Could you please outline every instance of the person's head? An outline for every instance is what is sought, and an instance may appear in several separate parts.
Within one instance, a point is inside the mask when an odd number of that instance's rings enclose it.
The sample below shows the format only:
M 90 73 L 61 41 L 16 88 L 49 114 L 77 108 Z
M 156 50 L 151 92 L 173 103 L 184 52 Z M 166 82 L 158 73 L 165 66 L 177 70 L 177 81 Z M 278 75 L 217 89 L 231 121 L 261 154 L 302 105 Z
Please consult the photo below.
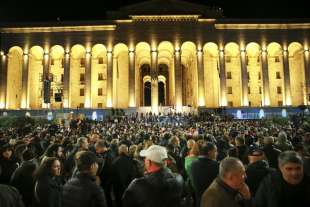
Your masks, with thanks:
M 58 158 L 54 157 L 45 157 L 47 158 L 43 159 L 36 173 L 36 179 L 39 179 L 46 176 L 54 177 L 55 176 L 60 176 L 61 172 L 61 164 Z
M 77 143 L 78 147 L 82 150 L 88 150 L 89 142 L 88 144 L 88 139 L 85 137 L 80 137 L 79 139 L 78 137 Z
M 241 188 L 245 181 L 246 177 L 245 169 L 242 163 L 239 159 L 232 157 L 227 157 L 221 161 L 219 168 L 219 177 L 228 185 L 232 188 L 236 190 Z
M 128 146 L 124 144 L 123 144 L 119 146 L 118 150 L 118 154 L 121 155 L 128 155 Z
M 265 156 L 264 155 L 264 151 L 258 147 L 254 146 L 251 146 L 249 150 L 248 157 L 249 163 L 253 163 L 261 160 L 264 160 Z
M 92 152 L 88 151 L 81 151 L 76 154 L 76 165 L 78 170 L 82 173 L 86 173 L 94 176 L 97 174 L 98 168 L 98 163 L 96 155 Z
M 168 154 L 166 148 L 158 145 L 153 145 L 148 148 L 148 149 L 140 151 L 140 156 L 145 158 L 145 167 L 148 172 L 152 167 L 158 168 L 161 168 L 165 166 L 166 162 L 165 164 L 166 159 L 168 159 Z
M 269 137 L 265 137 L 264 140 L 264 145 L 273 145 L 274 143 L 274 138 L 271 136 L 267 136 Z
M 187 147 L 190 151 L 192 148 L 195 144 L 196 143 L 194 139 L 189 139 L 187 142 Z
M 44 156 L 51 157 L 59 157 L 59 158 L 64 156 L 64 151 L 63 147 L 59 144 L 51 144 L 46 150 L 44 154 L 46 155 Z
M 96 142 L 95 147 L 96 153 L 100 154 L 106 152 L 107 150 L 107 143 L 105 141 L 101 140 L 100 140 Z
M 294 151 L 285 151 L 280 154 L 278 158 L 278 163 L 283 179 L 288 183 L 294 185 L 298 184 L 302 181 L 304 176 L 303 161 L 299 154 L 298 153 Z
M 217 148 L 215 144 L 211 142 L 206 142 L 202 144 L 199 149 L 200 155 L 202 155 L 208 157 L 209 159 L 216 160 L 217 154 Z
M 138 146 L 136 145 L 131 145 L 129 148 L 129 156 L 132 157 L 136 157 L 137 153 L 136 155 L 138 148 Z
M 0 150 L 0 157 L 1 157 L 8 160 L 10 159 L 13 153 L 13 150 L 10 145 L 6 144 L 7 145 L 2 146 Z

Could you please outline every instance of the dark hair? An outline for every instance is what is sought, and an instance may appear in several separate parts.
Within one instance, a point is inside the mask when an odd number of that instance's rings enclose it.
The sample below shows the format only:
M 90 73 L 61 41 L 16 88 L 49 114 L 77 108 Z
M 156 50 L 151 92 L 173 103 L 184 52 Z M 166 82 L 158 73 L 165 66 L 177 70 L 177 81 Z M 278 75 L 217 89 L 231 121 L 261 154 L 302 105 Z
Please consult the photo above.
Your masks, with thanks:
M 52 175 L 51 173 L 51 169 L 53 164 L 57 159 L 59 162 L 59 159 L 55 157 L 45 157 L 47 158 L 43 159 L 36 173 L 35 174 L 35 179 L 37 180 L 47 176 L 51 176 Z
M 92 152 L 88 151 L 82 151 L 77 153 L 76 162 L 77 168 L 80 172 L 89 170 L 92 164 L 97 163 L 97 159 L 96 155 Z
M 50 145 L 49 145 L 44 154 L 46 157 L 57 157 L 57 152 L 60 146 L 61 147 L 63 146 L 59 144 L 52 144 Z
M 280 154 L 278 158 L 278 162 L 279 166 L 281 166 L 290 162 L 291 163 L 299 164 L 303 165 L 303 161 L 301 157 L 297 152 L 293 151 L 285 151 L 281 153 Z
M 210 142 L 206 142 L 202 144 L 199 149 L 200 155 L 204 155 L 206 156 L 208 155 L 210 151 L 214 150 L 216 147 L 216 145 L 214 143 Z

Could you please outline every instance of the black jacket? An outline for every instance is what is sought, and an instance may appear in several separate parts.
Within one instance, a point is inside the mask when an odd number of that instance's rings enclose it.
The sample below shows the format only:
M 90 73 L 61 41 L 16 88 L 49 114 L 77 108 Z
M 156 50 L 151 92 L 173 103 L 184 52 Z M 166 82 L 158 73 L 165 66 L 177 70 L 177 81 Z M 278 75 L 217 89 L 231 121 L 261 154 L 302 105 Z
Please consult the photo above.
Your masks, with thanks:
M 267 161 L 263 160 L 261 160 L 253 163 L 249 164 L 246 170 L 246 173 L 247 177 L 246 181 L 250 189 L 252 197 L 253 196 L 254 196 L 263 178 L 268 174 L 276 170 L 274 168 L 270 168 Z
M 123 207 L 179 207 L 180 205 L 183 188 L 183 180 L 181 176 L 172 174 L 170 170 L 166 168 L 164 168 L 159 171 L 145 175 L 144 177 L 133 180 L 125 192 L 122 199 Z
M 192 162 L 189 172 L 189 177 L 195 193 L 197 204 L 197 206 L 200 206 L 200 203 L 201 197 L 204 192 L 210 185 L 217 176 L 219 171 L 219 165 L 217 161 L 215 161 L 203 156 L 199 156 L 198 159 Z
M 35 184 L 34 194 L 35 200 L 35 206 L 40 207 L 61 207 L 62 189 L 61 183 L 59 178 L 55 177 L 46 176 L 37 180 Z
M 22 201 L 21 195 L 19 193 L 17 189 L 11 186 L 5 185 L 0 184 L 0 206 L 3 207 L 24 207 L 24 205 Z
M 254 200 L 255 207 L 279 207 L 288 206 L 309 207 L 310 205 L 310 178 L 305 175 L 303 181 L 297 186 L 293 186 L 286 183 L 282 177 L 281 173 L 278 171 L 271 173 L 264 178 L 257 191 Z
M 280 150 L 276 148 L 272 145 L 267 145 L 265 146 L 264 146 L 263 150 L 270 166 L 270 167 L 275 168 L 277 169 L 278 167 L 278 157 L 281 152 Z
M 64 186 L 63 189 L 63 207 L 106 207 L 106 201 L 104 193 L 101 187 L 96 184 L 96 178 L 87 174 L 83 173 L 77 173 L 76 177 L 71 178 Z

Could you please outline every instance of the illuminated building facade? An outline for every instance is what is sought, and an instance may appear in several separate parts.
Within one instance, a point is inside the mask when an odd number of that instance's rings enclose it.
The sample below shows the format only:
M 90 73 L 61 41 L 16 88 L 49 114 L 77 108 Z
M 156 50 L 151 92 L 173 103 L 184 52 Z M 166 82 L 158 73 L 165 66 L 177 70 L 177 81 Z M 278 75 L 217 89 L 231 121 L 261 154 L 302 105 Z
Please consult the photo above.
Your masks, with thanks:
M 310 64 L 309 53 L 310 21 L 244 20 L 222 18 L 222 10 L 175 0 L 154 0 L 125 7 L 116 12 L 107 13 L 110 20 L 95 22 L 62 22 L 22 25 L 18 26 L 2 25 L 0 29 L 1 47 L 0 92 L 0 109 L 83 108 L 125 108 L 149 106 L 153 112 L 158 112 L 159 106 L 174 106 L 179 112 L 185 106 L 216 108 L 224 106 L 231 107 L 290 106 L 308 105 L 310 90 L 309 76 Z M 50 82 L 50 104 L 44 104 L 44 82 L 47 78 Z

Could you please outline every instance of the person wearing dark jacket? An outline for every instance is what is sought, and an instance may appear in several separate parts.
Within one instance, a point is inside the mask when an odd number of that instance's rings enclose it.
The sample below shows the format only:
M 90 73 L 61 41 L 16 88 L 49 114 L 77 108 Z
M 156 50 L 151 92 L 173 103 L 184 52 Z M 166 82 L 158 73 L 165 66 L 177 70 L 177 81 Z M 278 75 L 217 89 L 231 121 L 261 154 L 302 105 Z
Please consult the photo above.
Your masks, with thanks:
M 22 154 L 22 159 L 23 161 L 20 166 L 16 169 L 11 178 L 10 185 L 11 185 L 18 189 L 22 196 L 25 206 L 31 206 L 33 201 L 34 185 L 35 184 L 34 177 L 34 173 L 36 170 L 35 155 L 31 149 L 26 149 Z
M 167 151 L 163 146 L 153 145 L 146 150 L 141 150 L 140 155 L 145 158 L 145 167 L 147 171 L 146 175 L 144 177 L 133 180 L 129 186 L 126 190 L 123 196 L 122 201 L 123 207 L 179 207 L 181 202 L 181 197 L 184 183 L 182 177 L 179 175 L 174 175 L 170 170 L 165 167 L 165 160 L 168 158 Z
M 61 165 L 60 161 L 57 158 L 53 157 L 49 157 L 51 158 L 46 158 L 41 164 L 35 176 L 36 184 L 35 182 L 34 192 L 35 206 L 40 207 L 61 207 L 61 200 L 62 188 L 60 179 Z
M 11 186 L 7 185 L 0 184 L 0 206 L 3 207 L 24 207 L 24 205 L 22 201 L 22 198 L 20 194 L 17 189 Z
M 246 173 L 247 176 L 246 181 L 250 189 L 252 197 L 253 196 L 254 196 L 259 186 L 259 185 L 264 177 L 275 170 L 274 168 L 270 168 L 268 163 L 265 159 L 264 153 L 263 150 L 255 146 L 252 146 L 249 151 L 248 157 L 249 161 L 249 165 L 247 166 Z
M 102 189 L 96 181 L 96 176 L 98 169 L 98 163 L 96 155 L 92 152 L 88 151 L 82 151 L 78 153 L 76 162 L 78 171 L 77 174 L 66 183 L 63 188 L 63 207 L 107 207 L 104 193 Z
M 270 166 L 270 167 L 278 169 L 278 157 L 281 152 L 279 149 L 275 148 L 273 144 L 274 144 L 274 138 L 272 137 L 265 137 L 264 140 L 264 146 L 263 150 L 266 157 Z
M 204 144 L 199 148 L 200 156 L 199 154 L 198 159 L 193 161 L 189 170 L 189 175 L 190 183 L 191 183 L 195 194 L 195 198 L 196 206 L 199 207 L 202 194 L 209 186 L 217 176 L 219 171 L 219 164 L 216 160 L 217 153 L 217 149 L 216 145 L 210 142 L 208 142 Z
M 137 177 L 134 173 L 134 168 L 135 168 L 133 159 L 132 158 L 128 156 L 128 146 L 124 144 L 123 144 L 119 146 L 119 156 L 114 160 L 112 164 L 112 168 L 113 176 L 112 175 L 113 188 L 115 197 L 116 205 L 117 207 L 121 207 L 121 199 L 124 192 L 129 185 L 132 180 Z
M 0 167 L 2 172 L 0 175 L 0 184 L 9 184 L 10 182 L 11 177 L 13 173 L 16 169 L 18 167 L 18 163 L 16 158 L 15 158 L 13 154 L 13 150 L 9 144 L 5 144 L 7 145 L 1 146 L 0 151 Z
M 254 199 L 254 203 L 255 207 L 287 207 L 291 206 L 306 207 L 310 207 L 310 178 L 304 174 L 303 167 L 303 160 L 296 152 L 292 151 L 284 151 L 279 156 L 279 170 L 266 176 L 260 185 L 257 191 Z

